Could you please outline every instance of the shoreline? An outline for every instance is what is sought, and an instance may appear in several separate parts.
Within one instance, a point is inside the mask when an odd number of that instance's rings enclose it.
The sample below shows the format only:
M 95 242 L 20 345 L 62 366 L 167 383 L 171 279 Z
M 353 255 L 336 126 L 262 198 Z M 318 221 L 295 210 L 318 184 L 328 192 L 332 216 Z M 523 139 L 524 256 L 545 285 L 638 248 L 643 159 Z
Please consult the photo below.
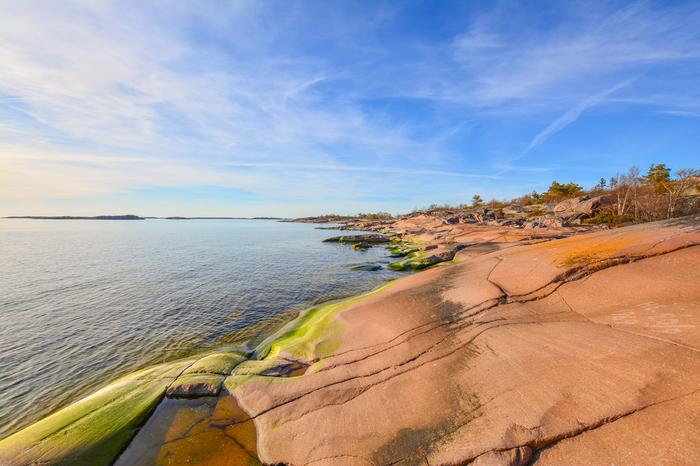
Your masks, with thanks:
M 685 264 L 697 263 L 700 240 L 700 219 L 696 217 L 608 230 L 590 231 L 547 229 L 525 232 L 508 227 L 431 224 L 431 219 L 393 224 L 409 260 L 424 261 L 426 253 L 452 252 L 451 264 L 393 280 L 370 292 L 310 308 L 266 338 L 254 350 L 255 359 L 231 350 L 151 367 L 125 377 L 0 442 L 0 459 L 6 462 L 88 458 L 96 463 L 126 462 L 133 454 L 156 461 L 163 454 L 213 461 L 227 455 L 253 462 L 300 464 L 325 458 L 356 458 L 339 464 L 386 464 L 411 452 L 420 452 L 432 464 L 509 459 L 512 464 L 553 464 L 582 455 L 584 450 L 560 440 L 561 432 L 586 432 L 598 417 L 612 418 L 633 408 L 692 396 L 687 388 L 700 382 L 700 365 L 689 356 L 700 350 L 695 314 L 671 327 L 650 328 L 615 317 L 653 299 L 663 306 L 674 306 L 671 296 L 691 302 L 700 298 L 690 282 L 677 279 L 664 284 L 667 289 L 648 285 L 629 297 L 617 282 L 654 280 L 644 269 L 649 264 L 666 274 L 689 273 Z M 578 374 L 597 346 L 617 355 L 610 364 L 635 367 L 639 377 L 629 386 L 592 366 Z M 578 430 L 565 419 L 539 420 L 546 430 L 504 435 L 512 424 L 527 425 L 553 408 L 568 392 L 577 394 L 565 413 L 585 422 Z M 494 388 L 524 383 L 550 394 L 546 400 L 521 392 L 529 401 L 527 412 L 514 399 L 498 407 L 487 407 Z M 636 392 L 654 381 L 653 353 L 642 358 L 652 347 L 666 355 L 665 385 L 654 388 L 647 403 L 637 400 Z M 192 412 L 205 398 L 212 400 L 203 424 L 181 425 L 172 419 Z M 147 442 L 165 428 L 184 434 L 183 441 Z M 575 401 L 589 393 L 622 393 L 617 400 Z M 641 435 L 655 426 L 638 421 L 631 429 Z M 597 286 L 594 277 L 604 276 L 602 291 L 592 292 L 584 287 Z M 601 461 L 615 459 L 613 450 L 597 452 Z M 555 343 L 568 349 L 564 354 L 545 349 Z M 369 413 L 387 413 L 385 417 L 366 423 Z M 193 426 L 200 440 L 184 442 Z M 533 363 L 551 358 L 552 363 L 535 370 Z M 509 354 L 514 368 L 503 367 L 503 354 Z M 119 422 L 108 415 L 110 409 L 120 412 Z M 633 441 L 640 459 L 644 445 Z M 51 440 L 59 430 L 63 434 L 58 444 Z M 95 405 L 107 413 L 93 417 Z M 296 433 L 312 431 L 317 435 L 299 437 Z M 664 431 L 654 433 L 662 439 L 673 433 Z M 611 438 L 625 442 L 614 430 Z M 693 435 L 682 429 L 674 435 Z
M 212 350 L 224 345 L 239 344 L 259 334 L 266 336 L 300 312 L 318 303 L 363 292 L 398 274 L 385 269 L 375 273 L 356 272 L 351 268 L 362 261 L 381 262 L 386 254 L 381 249 L 358 254 L 345 247 L 323 245 L 320 240 L 334 233 L 313 231 L 312 226 L 257 222 L 259 226 L 226 224 L 181 226 L 222 236 L 247 231 L 263 231 L 262 236 L 251 239 L 250 246 L 275 240 L 257 255 L 233 239 L 229 248 L 204 241 L 197 258 L 190 262 L 185 259 L 195 249 L 183 248 L 187 253 L 167 254 L 167 244 L 184 235 L 165 224 L 155 229 L 143 224 L 135 225 L 136 232 L 122 237 L 142 236 L 146 245 L 149 236 L 158 238 L 160 231 L 175 232 L 154 248 L 142 247 L 143 254 L 128 261 L 129 241 L 120 240 L 116 244 L 124 253 L 94 254 L 78 245 L 83 241 L 61 240 L 70 237 L 61 231 L 74 231 L 82 238 L 90 236 L 93 224 L 78 227 L 69 222 L 31 226 L 28 220 L 16 220 L 24 224 L 6 231 L 8 242 L 23 235 L 25 224 L 33 231 L 44 231 L 57 238 L 78 254 L 54 254 L 49 250 L 43 252 L 42 233 L 31 233 L 26 237 L 38 239 L 25 245 L 35 251 L 23 258 L 21 248 L 15 248 L 8 258 L 7 285 L 32 279 L 32 272 L 42 260 L 67 265 L 39 282 L 27 281 L 27 287 L 9 288 L 5 298 L 6 345 L 11 351 L 5 354 L 3 376 L 7 383 L 0 409 L 0 440 L 105 386 L 109 382 L 143 368 Z M 122 231 L 119 226 L 103 222 L 94 226 L 97 232 Z M 75 309 L 69 308 L 69 296 L 94 300 L 91 307 L 78 301 Z M 126 270 L 135 270 L 147 280 L 141 285 Z M 195 243 L 197 232 L 184 234 L 187 243 Z M 36 320 L 14 318 L 21 311 L 24 316 L 37 316 Z M 290 282 L 288 271 L 304 274 Z M 258 278 L 264 276 L 274 280 L 267 286 Z M 80 275 L 82 269 L 94 269 L 97 273 Z M 247 267 L 256 272 L 251 277 L 242 273 Z M 63 290 L 65 283 L 77 284 L 77 288 Z M 195 273 L 175 272 L 175 268 L 199 271 Z M 92 288 L 108 289 L 110 293 L 96 293 Z M 242 261 L 229 261 L 224 257 L 241 257 Z M 150 263 L 157 266 L 152 269 L 140 269 Z M 299 290 L 290 285 L 304 284 Z M 51 337 L 66 334 L 66 339 Z M 286 231 L 292 235 L 290 245 Z M 120 263 L 112 267 L 113 258 Z

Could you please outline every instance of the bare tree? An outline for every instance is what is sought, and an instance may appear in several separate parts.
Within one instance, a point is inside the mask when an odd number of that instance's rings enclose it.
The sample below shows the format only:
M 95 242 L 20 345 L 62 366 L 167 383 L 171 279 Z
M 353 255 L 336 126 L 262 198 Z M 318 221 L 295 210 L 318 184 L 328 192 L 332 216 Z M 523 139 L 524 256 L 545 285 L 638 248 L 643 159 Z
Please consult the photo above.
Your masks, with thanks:
M 673 217 L 680 200 L 683 195 L 691 186 L 697 182 L 697 177 L 700 176 L 700 170 L 696 169 L 679 169 L 676 173 L 676 179 L 662 184 L 668 200 L 667 209 L 667 218 Z
M 631 206 L 634 208 L 634 215 L 635 219 L 638 217 L 637 192 L 641 183 L 640 172 L 639 167 L 632 166 L 626 174 L 618 174 L 611 181 L 611 186 L 614 186 L 613 193 L 616 197 L 615 212 L 618 217 L 626 216 Z

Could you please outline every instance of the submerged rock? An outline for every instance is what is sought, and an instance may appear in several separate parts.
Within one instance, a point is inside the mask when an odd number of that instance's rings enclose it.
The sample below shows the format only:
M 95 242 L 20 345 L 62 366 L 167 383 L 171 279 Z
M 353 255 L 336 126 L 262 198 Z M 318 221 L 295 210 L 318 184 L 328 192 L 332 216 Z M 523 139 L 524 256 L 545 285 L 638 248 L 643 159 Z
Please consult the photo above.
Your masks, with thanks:
M 253 420 L 238 404 L 234 396 L 222 390 L 221 396 L 192 399 L 165 399 L 158 407 L 118 459 L 114 466 L 179 465 L 260 465 L 256 450 L 256 434 Z
M 351 267 L 351 270 L 358 271 L 377 271 L 382 269 L 382 266 L 378 264 L 359 264 L 361 265 L 356 265 Z
M 374 244 L 388 243 L 390 240 L 387 236 L 373 233 L 368 234 L 346 235 L 337 236 L 328 238 L 323 240 L 323 242 L 351 243 L 360 243 L 364 242 Z

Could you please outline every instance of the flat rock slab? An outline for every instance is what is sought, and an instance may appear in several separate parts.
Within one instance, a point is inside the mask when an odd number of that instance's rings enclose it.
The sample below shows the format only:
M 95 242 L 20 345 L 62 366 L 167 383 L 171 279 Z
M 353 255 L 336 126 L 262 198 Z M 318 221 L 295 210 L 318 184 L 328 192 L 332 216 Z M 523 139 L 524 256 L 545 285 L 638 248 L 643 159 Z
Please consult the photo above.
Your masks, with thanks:
M 219 353 L 208 355 L 198 360 L 183 373 L 186 374 L 214 374 L 229 375 L 231 372 L 237 365 L 246 360 L 246 357 L 240 353 L 236 352 L 230 352 L 226 353 Z
M 305 345 L 305 360 L 315 361 L 304 376 L 286 379 L 251 376 L 230 381 L 242 407 L 256 419 L 259 459 L 267 463 L 343 465 L 428 464 L 566 464 L 696 464 L 700 449 L 697 424 L 697 394 L 700 383 L 699 335 L 697 331 L 700 293 L 696 278 L 700 254 L 700 220 L 664 222 L 589 234 L 542 243 L 482 251 L 481 255 L 462 255 L 455 265 L 433 269 L 407 278 L 330 316 L 327 325 L 335 329 L 336 348 L 318 355 L 312 345 Z M 683 425 L 674 430 L 672 420 L 654 414 L 666 406 Z
M 328 238 L 323 240 L 325 242 L 350 243 L 360 243 L 364 242 L 374 244 L 386 243 L 390 242 L 390 238 L 384 235 L 380 234 L 375 234 L 371 233 L 369 234 L 347 235 L 336 236 Z
M 219 394 L 225 376 L 217 374 L 183 374 L 168 387 L 167 392 L 167 397 L 174 397 L 193 398 L 207 396 L 215 396 Z
M 218 397 L 208 397 L 193 399 L 165 399 L 158 407 L 116 462 L 116 466 L 189 465 L 209 466 L 214 465 L 260 465 L 256 453 L 256 436 L 253 422 L 246 413 L 241 410 L 234 397 L 224 392 Z

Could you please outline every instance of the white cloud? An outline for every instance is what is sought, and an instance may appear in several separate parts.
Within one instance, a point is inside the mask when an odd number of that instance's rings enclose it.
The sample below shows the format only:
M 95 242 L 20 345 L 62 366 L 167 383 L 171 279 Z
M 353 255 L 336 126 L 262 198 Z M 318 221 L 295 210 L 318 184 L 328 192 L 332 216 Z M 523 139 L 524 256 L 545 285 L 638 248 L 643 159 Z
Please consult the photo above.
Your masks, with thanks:
M 647 92 L 656 84 L 654 72 L 666 66 L 699 59 L 699 9 L 688 6 L 655 11 L 645 4 L 617 10 L 602 4 L 568 12 L 569 18 L 547 27 L 523 21 L 511 29 L 512 8 L 497 8 L 493 14 L 478 15 L 460 35 L 421 42 L 401 34 L 385 45 L 383 33 L 400 14 L 400 7 L 363 9 L 351 3 L 328 8 L 307 4 L 255 2 L 47 2 L 0 1 L 0 137 L 1 199 L 84 198 L 162 187 L 212 186 L 280 196 L 280 202 L 310 202 L 313 195 L 349 205 L 361 197 L 403 196 L 407 202 L 441 196 L 456 198 L 486 180 L 498 181 L 500 186 L 487 187 L 499 196 L 516 186 L 491 170 L 503 167 L 526 174 L 549 173 L 550 168 L 518 167 L 501 154 L 529 151 L 597 105 L 650 105 L 674 115 L 697 113 L 696 75 L 691 73 L 666 82 L 662 92 Z M 483 120 L 527 128 L 514 137 L 501 133 L 489 136 L 494 146 L 473 144 L 483 133 Z M 425 104 L 407 115 L 393 109 L 395 101 Z M 620 97 L 614 84 L 641 75 Z M 437 179 L 440 188 L 425 188 Z M 544 127 L 532 140 L 527 137 Z
M 603 102 L 609 96 L 620 89 L 630 84 L 631 80 L 625 80 L 606 90 L 597 94 L 590 96 L 583 100 L 560 116 L 551 123 L 534 137 L 521 156 L 523 156 L 542 143 L 555 133 L 559 131 L 577 120 L 586 110 Z

